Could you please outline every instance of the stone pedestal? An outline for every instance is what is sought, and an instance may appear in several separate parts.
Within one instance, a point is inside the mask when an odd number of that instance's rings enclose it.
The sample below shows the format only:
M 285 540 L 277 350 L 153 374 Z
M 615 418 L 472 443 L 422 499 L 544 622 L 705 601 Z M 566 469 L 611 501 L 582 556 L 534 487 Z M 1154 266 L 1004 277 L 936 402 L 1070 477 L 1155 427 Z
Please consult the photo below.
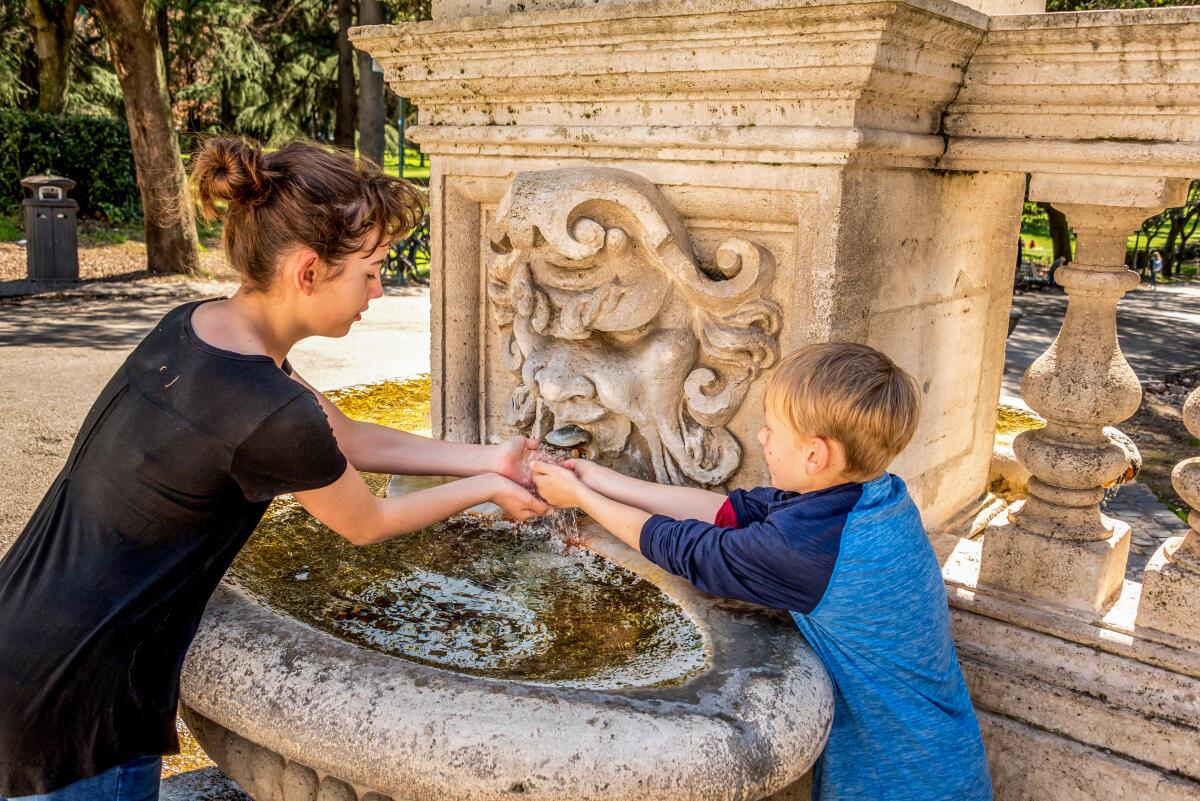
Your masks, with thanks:
M 984 551 L 984 565 L 988 567 L 980 578 L 985 583 L 1023 596 L 1048 597 L 1052 600 L 1071 599 L 1088 609 L 1099 609 L 1112 600 L 1113 588 L 1121 587 L 1130 545 L 1130 527 L 1119 521 L 1102 516 L 1102 525 L 1113 534 L 1105 540 L 1075 540 L 1043 535 L 1024 529 L 1011 518 L 1018 517 L 1023 502 L 1018 502 L 1009 513 L 998 518 L 987 528 Z

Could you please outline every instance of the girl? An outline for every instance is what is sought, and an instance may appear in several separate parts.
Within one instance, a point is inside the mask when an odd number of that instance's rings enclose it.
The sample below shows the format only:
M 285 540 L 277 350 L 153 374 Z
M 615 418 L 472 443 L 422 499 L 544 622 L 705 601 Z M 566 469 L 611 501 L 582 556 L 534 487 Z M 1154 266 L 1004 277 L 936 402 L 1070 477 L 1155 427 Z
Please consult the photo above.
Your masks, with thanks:
M 244 283 L 232 298 L 186 304 L 168 313 L 130 355 L 91 408 L 62 471 L 0 565 L 0 796 L 80 800 L 140 801 L 157 797 L 161 754 L 177 752 L 175 716 L 182 662 L 212 591 L 276 495 L 291 493 L 310 513 L 350 541 L 363 546 L 413 531 L 488 499 L 521 521 L 548 509 L 518 484 L 527 451 L 537 443 L 518 437 L 499 447 L 442 442 L 348 419 L 293 371 L 285 358 L 293 344 L 309 336 L 342 337 L 382 291 L 378 272 L 391 241 L 421 218 L 420 195 L 412 186 L 344 153 L 296 141 L 269 155 L 241 139 L 212 139 L 193 157 L 193 181 L 204 216 L 225 215 L 224 248 Z M 463 480 L 398 498 L 379 499 L 369 491 L 357 471 L 465 476 Z

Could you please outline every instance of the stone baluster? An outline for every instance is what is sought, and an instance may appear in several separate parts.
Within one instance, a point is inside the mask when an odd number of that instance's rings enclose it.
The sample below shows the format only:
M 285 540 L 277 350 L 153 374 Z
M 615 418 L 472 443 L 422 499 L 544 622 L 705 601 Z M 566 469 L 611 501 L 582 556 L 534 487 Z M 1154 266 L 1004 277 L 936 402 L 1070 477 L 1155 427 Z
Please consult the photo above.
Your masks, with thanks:
M 1018 459 L 1032 473 L 1028 497 L 985 533 L 979 584 L 1088 611 L 1100 610 L 1120 593 L 1129 547 L 1129 526 L 1100 513 L 1104 490 L 1126 470 L 1129 454 L 1105 429 L 1130 417 L 1141 403 L 1140 382 L 1123 356 L 1117 339 L 1116 308 L 1119 298 L 1138 285 L 1139 276 L 1124 267 L 1127 237 L 1147 217 L 1183 199 L 1187 183 L 1163 179 L 1119 179 L 1096 176 L 1034 176 L 1030 183 L 1030 200 L 1046 200 L 1065 213 L 1077 236 L 1076 258 L 1069 267 L 1058 270 L 1055 277 L 1069 295 L 1066 316 L 1054 343 L 1026 371 L 1021 386 L 1023 400 L 1048 421 L 1045 428 L 1021 433 L 1013 444 Z
M 1191 529 L 1185 536 L 1168 539 L 1155 553 L 1146 569 L 1136 622 L 1139 627 L 1149 627 L 1174 635 L 1200 641 L 1200 457 L 1193 457 L 1178 463 L 1172 473 L 1172 483 L 1181 498 L 1192 508 L 1187 519 Z M 1192 436 L 1200 438 L 1200 389 L 1195 389 L 1188 397 L 1183 408 L 1184 425 Z

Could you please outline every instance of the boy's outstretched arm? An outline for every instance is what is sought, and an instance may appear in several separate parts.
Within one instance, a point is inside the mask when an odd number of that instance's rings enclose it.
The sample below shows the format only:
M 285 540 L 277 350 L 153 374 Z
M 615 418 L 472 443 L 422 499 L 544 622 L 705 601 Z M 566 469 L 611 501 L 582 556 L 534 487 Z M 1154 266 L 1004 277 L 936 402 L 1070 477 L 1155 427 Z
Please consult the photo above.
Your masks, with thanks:
M 630 477 L 590 461 L 581 459 L 568 461 L 566 465 L 574 470 L 584 485 L 602 495 L 619 503 L 677 519 L 697 519 L 713 523 L 718 512 L 728 498 L 723 494 L 696 488 L 659 484 Z
M 555 506 L 567 508 L 574 507 L 582 509 L 606 529 L 628 545 L 640 552 L 640 537 L 643 526 L 652 514 L 608 497 L 586 485 L 577 473 L 569 469 L 543 462 L 535 462 L 532 466 L 532 480 L 543 499 Z

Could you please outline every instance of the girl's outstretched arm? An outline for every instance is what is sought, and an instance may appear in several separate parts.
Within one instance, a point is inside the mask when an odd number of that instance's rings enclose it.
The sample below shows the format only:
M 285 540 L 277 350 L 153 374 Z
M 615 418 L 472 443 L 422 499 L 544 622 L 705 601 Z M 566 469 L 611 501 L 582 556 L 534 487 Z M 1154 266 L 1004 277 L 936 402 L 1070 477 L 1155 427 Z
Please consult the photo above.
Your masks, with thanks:
M 519 483 L 527 483 L 525 460 L 528 451 L 537 448 L 536 441 L 517 436 L 500 445 L 483 445 L 451 442 L 418 435 L 375 424 L 351 420 L 321 393 L 294 372 L 292 378 L 310 390 L 318 400 L 328 419 L 343 453 L 351 464 L 360 471 L 410 475 L 474 476 L 486 473 L 496 473 Z
M 515 519 L 524 520 L 546 513 L 550 508 L 526 490 L 508 479 L 492 473 L 467 478 L 395 498 L 379 498 L 371 492 L 353 466 L 349 466 L 338 481 L 319 489 L 297 492 L 294 496 L 304 509 L 341 536 L 358 546 L 377 543 L 423 528 L 484 501 L 492 501 Z
M 702 489 L 659 484 L 630 477 L 590 461 L 580 459 L 567 461 L 566 466 L 574 470 L 584 485 L 604 496 L 625 505 L 640 508 L 652 514 L 659 514 L 678 519 L 697 519 L 712 523 L 720 509 L 727 499 L 726 495 Z

